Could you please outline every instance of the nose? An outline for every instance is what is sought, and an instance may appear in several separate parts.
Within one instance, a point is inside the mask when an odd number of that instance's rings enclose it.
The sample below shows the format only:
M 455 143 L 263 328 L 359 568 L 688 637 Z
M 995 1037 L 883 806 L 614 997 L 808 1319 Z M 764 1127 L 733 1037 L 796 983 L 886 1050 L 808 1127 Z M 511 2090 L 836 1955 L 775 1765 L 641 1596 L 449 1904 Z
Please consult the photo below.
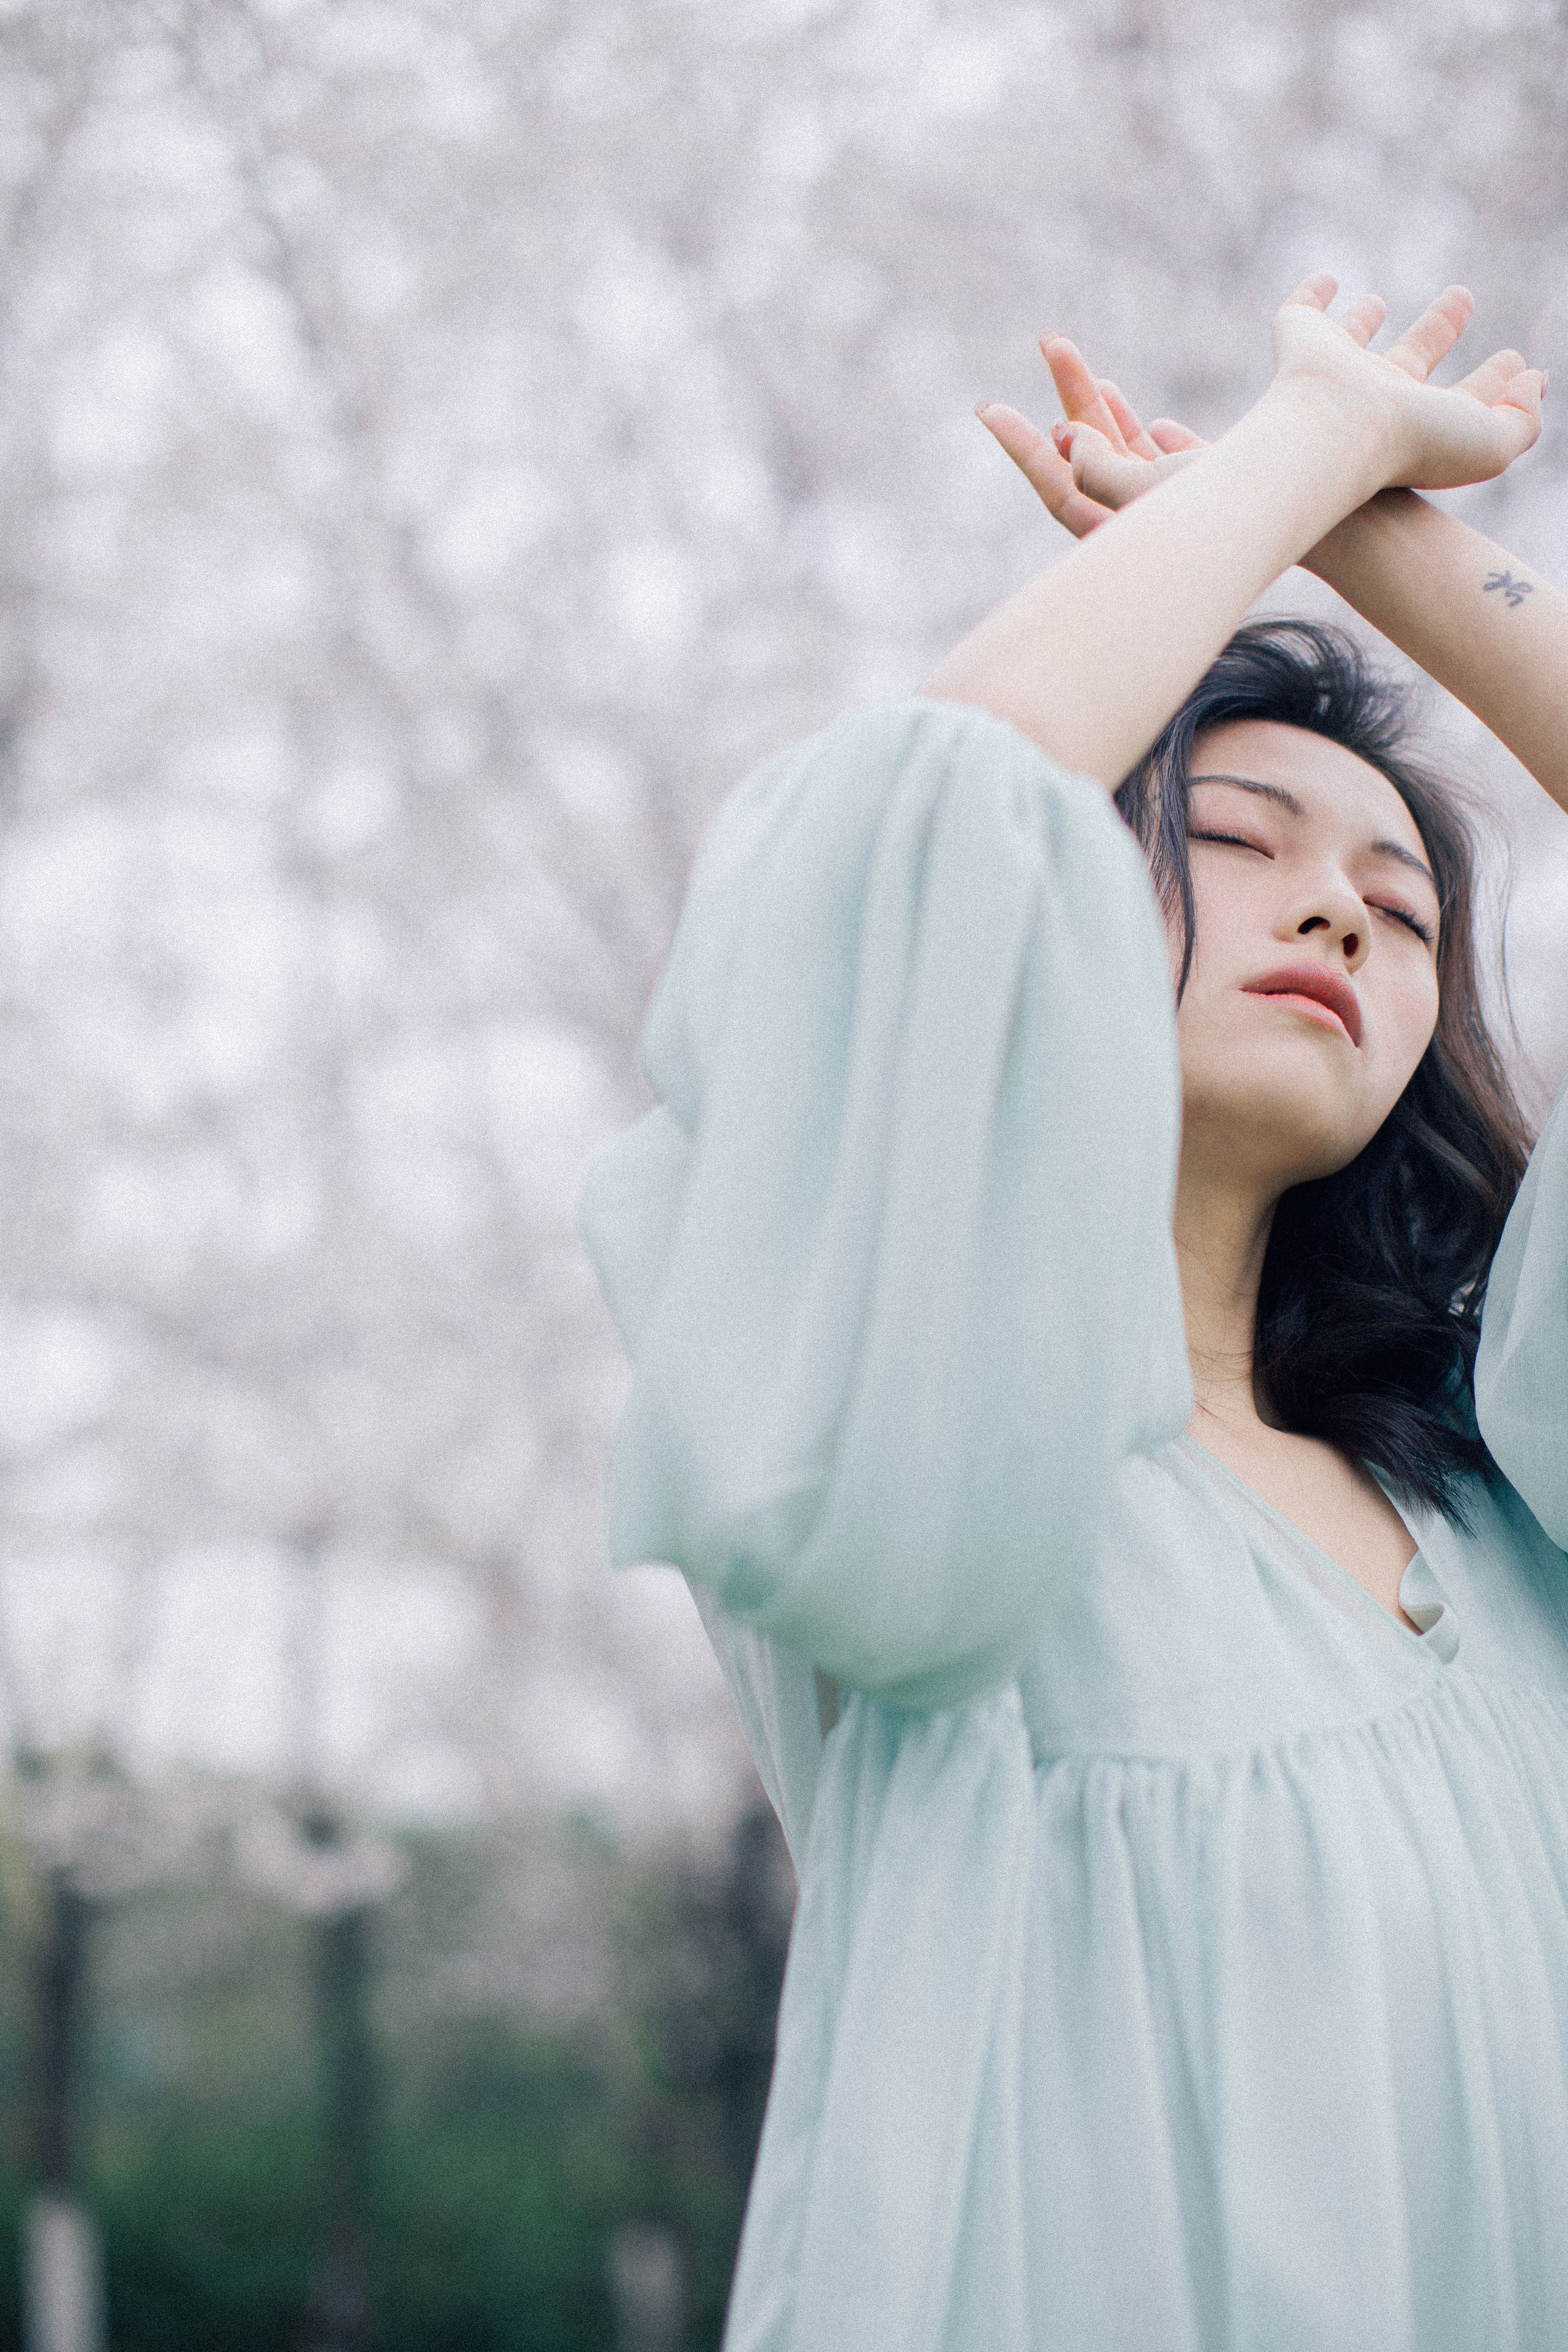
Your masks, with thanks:
M 1330 961 L 1352 974 L 1360 970 L 1371 950 L 1371 931 L 1367 909 L 1362 898 L 1342 876 L 1325 877 L 1302 902 L 1283 912 L 1278 936 L 1292 942 L 1326 934 L 1319 945 L 1330 950 Z

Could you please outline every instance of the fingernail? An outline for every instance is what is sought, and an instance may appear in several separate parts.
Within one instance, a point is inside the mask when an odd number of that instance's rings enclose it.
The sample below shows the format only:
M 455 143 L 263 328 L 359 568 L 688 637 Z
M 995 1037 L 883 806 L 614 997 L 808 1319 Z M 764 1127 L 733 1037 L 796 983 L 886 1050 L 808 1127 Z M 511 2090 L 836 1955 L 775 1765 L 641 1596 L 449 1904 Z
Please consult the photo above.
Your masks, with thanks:
M 984 419 L 988 410 L 996 404 L 989 399 L 976 404 L 973 413 L 977 418 Z

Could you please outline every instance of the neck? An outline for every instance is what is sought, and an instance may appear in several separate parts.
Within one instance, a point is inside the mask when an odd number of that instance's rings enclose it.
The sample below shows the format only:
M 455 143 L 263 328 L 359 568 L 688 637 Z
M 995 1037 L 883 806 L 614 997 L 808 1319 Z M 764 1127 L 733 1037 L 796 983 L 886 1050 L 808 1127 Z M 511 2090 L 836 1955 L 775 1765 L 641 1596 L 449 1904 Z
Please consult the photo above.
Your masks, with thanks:
M 1262 1420 L 1254 1391 L 1254 1346 L 1260 1277 L 1278 1195 L 1277 1190 L 1184 1150 L 1178 1182 L 1173 1224 L 1195 1401 L 1192 1433 L 1202 1442 L 1205 1425 L 1258 1426 Z

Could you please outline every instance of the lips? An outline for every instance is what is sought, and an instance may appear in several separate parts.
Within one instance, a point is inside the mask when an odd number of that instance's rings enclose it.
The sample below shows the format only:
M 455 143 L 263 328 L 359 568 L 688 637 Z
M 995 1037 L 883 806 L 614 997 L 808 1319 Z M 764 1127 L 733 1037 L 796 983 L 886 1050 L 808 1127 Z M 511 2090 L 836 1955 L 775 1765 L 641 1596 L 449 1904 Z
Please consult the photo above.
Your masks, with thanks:
M 1245 986 L 1244 992 L 1258 996 L 1305 999 L 1336 1015 L 1353 1045 L 1360 1047 L 1363 1031 L 1361 1010 L 1355 991 L 1347 978 L 1316 962 L 1302 962 L 1280 966 Z

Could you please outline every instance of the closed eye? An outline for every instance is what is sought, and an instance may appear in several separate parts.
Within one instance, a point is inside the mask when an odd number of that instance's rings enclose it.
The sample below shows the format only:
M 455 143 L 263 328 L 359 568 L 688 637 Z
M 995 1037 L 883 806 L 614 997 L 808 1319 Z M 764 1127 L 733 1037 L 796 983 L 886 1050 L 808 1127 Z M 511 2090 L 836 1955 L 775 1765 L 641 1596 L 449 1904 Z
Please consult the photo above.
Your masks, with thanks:
M 1188 827 L 1188 839 L 1243 847 L 1272 860 L 1274 854 L 1266 845 L 1244 836 L 1224 832 Z M 1400 922 L 1429 947 L 1434 938 L 1433 929 L 1418 918 L 1413 910 L 1401 905 L 1368 901 L 1379 911 Z
M 1189 828 L 1188 839 L 1226 844 L 1244 847 L 1272 859 L 1274 853 L 1261 843 L 1231 834 Z
M 1383 905 L 1376 902 L 1368 902 L 1373 904 L 1376 911 L 1385 913 L 1405 925 L 1427 945 L 1431 945 L 1434 935 L 1432 929 L 1416 917 L 1412 910 L 1397 905 Z

